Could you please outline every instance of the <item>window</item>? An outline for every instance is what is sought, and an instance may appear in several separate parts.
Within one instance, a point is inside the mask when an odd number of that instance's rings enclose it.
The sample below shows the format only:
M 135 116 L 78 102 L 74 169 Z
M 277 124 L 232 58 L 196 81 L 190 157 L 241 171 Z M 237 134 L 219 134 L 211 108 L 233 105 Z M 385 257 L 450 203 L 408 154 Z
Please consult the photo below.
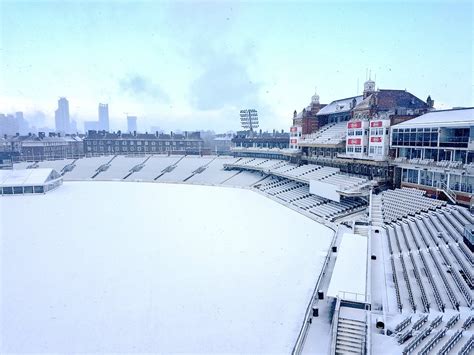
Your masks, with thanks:
M 23 194 L 23 187 L 19 186 L 15 186 L 14 188 L 13 186 L 13 193 L 16 194 Z
M 355 153 L 361 153 L 362 152 L 362 148 L 360 146 L 356 146 L 355 149 Z
M 34 186 L 34 193 L 43 193 L 44 191 L 43 186 Z
M 3 187 L 3 194 L 13 194 L 13 188 L 11 187 Z

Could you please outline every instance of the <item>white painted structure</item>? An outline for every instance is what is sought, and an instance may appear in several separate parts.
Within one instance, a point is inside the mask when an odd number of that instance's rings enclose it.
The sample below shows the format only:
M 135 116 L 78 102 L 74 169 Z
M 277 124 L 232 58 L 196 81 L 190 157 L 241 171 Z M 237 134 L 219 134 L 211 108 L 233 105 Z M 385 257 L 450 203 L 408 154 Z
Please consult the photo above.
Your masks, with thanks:
M 0 170 L 0 195 L 11 195 L 41 193 L 45 193 L 60 186 L 63 181 L 62 177 L 56 170 L 50 169 L 23 169 L 19 170 Z
M 367 251 L 368 243 L 368 237 L 356 234 L 345 233 L 343 237 L 337 253 L 337 257 L 327 294 L 330 297 L 338 297 L 342 299 L 362 302 L 366 302 L 368 294 L 367 285 L 367 263 L 368 255 Z

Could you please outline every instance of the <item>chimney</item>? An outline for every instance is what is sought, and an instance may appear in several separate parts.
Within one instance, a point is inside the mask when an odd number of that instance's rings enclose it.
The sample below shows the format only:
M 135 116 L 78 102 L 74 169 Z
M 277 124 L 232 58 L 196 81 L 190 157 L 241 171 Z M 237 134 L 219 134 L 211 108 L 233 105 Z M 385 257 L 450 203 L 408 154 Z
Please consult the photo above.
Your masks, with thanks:
M 155 135 L 158 139 L 159 135 L 159 132 L 157 131 L 156 130 Z
M 134 129 L 133 134 L 133 136 L 136 136 L 136 131 Z
M 17 131 L 16 136 L 17 137 L 21 136 L 20 135 Z

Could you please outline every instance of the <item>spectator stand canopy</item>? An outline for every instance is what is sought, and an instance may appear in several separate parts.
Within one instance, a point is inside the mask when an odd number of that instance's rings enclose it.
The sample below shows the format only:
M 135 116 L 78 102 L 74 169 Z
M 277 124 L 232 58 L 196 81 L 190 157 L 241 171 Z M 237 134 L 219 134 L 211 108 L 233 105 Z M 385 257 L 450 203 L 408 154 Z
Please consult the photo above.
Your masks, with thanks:
M 24 169 L 22 170 L 0 170 L 0 195 L 32 194 L 45 193 L 58 187 L 63 183 L 63 178 L 55 169 Z

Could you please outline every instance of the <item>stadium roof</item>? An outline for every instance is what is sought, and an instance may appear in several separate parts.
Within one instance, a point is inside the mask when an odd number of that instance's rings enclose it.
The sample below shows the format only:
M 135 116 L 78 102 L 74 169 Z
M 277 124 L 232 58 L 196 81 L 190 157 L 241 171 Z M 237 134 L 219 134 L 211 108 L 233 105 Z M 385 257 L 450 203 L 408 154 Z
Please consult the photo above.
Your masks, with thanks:
M 396 107 L 402 107 L 410 109 L 427 109 L 428 105 L 423 101 L 418 98 L 412 94 L 404 90 L 380 89 L 370 95 L 365 99 L 359 103 L 357 105 L 354 109 L 355 111 L 360 110 L 365 110 L 370 108 L 370 102 L 374 99 L 377 104 L 377 108 L 382 111 L 387 111 L 392 109 Z
M 53 169 L 23 169 L 21 170 L 0 170 L 0 186 L 10 186 L 41 185 L 48 181 L 59 177 L 60 175 Z
M 398 128 L 416 128 L 431 127 L 435 126 L 440 127 L 466 127 L 474 125 L 474 108 L 465 108 L 461 109 L 456 109 L 437 111 L 433 111 L 396 125 L 393 127 Z
M 357 301 L 365 301 L 367 293 L 366 287 L 367 283 L 367 250 L 368 238 L 364 236 L 356 234 L 344 233 L 339 248 L 335 265 L 328 290 L 327 295 L 331 297 L 337 297 Z
M 360 103 L 364 97 L 360 96 L 354 96 L 356 97 L 351 97 L 334 101 L 329 104 L 321 109 L 317 114 L 317 116 L 332 114 L 346 112 L 348 112 L 352 109 L 351 104 L 354 98 L 356 101 L 356 105 Z

